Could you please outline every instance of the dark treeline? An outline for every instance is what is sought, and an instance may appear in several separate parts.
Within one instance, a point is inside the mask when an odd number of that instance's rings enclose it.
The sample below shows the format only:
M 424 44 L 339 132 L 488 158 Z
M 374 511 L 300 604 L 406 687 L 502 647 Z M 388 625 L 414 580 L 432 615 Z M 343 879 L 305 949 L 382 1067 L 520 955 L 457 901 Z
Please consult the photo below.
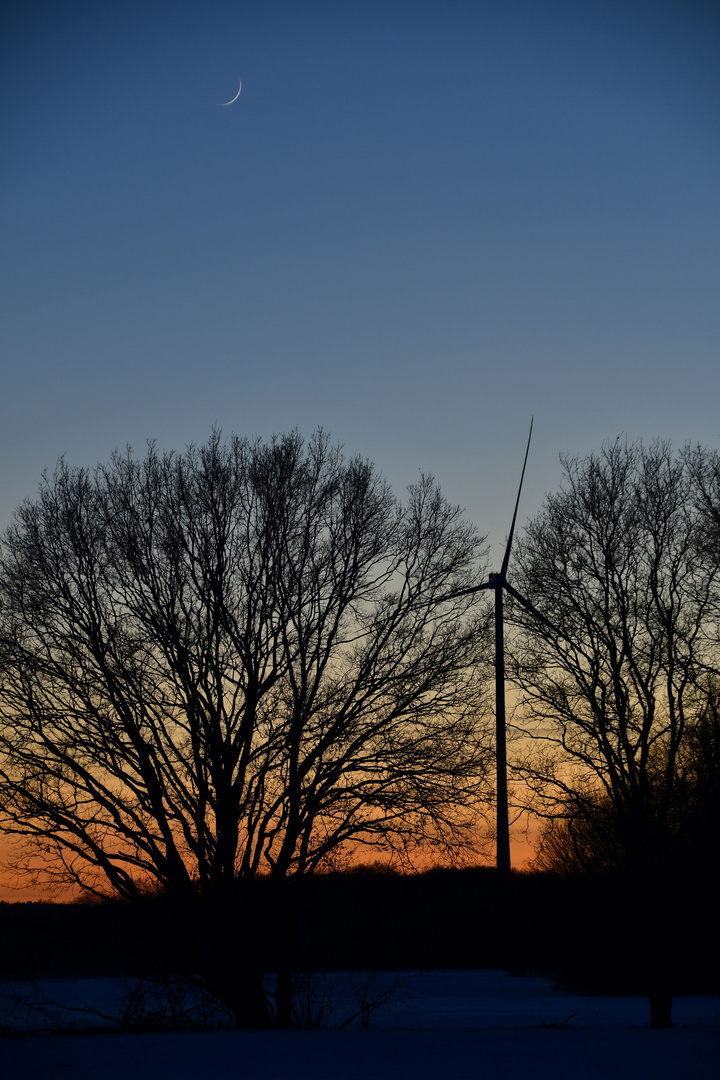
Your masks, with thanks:
M 403 875 L 364 869 L 348 873 L 319 875 L 304 882 L 296 899 L 298 921 L 293 970 L 404 970 L 492 968 L 551 974 L 567 987 L 596 993 L 645 994 L 646 966 L 631 889 L 621 875 L 559 875 L 548 873 L 516 873 L 508 878 L 491 869 L 432 870 L 418 875 Z M 162 897 L 138 905 L 121 902 L 58 904 L 46 903 L 0 904 L 0 978 L 163 975 L 177 973 L 177 941 L 171 909 Z M 674 929 L 674 983 L 678 993 L 720 993 L 720 929 L 714 911 L 718 877 L 709 869 L 704 877 L 679 888 L 674 903 L 687 914 Z M 280 958 L 270 941 L 268 968 L 272 971 Z

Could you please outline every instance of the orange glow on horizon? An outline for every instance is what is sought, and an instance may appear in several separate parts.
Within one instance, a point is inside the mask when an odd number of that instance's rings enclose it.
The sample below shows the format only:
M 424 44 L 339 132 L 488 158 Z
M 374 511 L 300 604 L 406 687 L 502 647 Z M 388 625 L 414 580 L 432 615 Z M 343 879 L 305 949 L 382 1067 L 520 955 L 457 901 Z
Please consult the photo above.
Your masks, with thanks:
M 0 838 L 0 902 L 11 903 L 40 902 L 70 902 L 83 894 L 77 887 L 70 888 L 61 893 L 55 892 L 47 887 L 31 884 L 23 885 L 23 879 L 8 869 L 5 864 L 9 853 L 8 843 Z M 534 842 L 538 830 L 530 828 L 528 834 L 522 833 L 511 836 L 511 862 L 513 869 L 528 870 L 536 853 Z M 494 866 L 494 856 L 488 855 L 479 858 L 476 865 L 487 866 Z M 436 865 L 441 865 L 430 856 L 425 864 L 420 863 L 419 868 L 421 872 Z M 365 858 L 357 859 L 358 863 L 372 863 L 372 859 L 367 858 L 368 853 L 364 852 Z

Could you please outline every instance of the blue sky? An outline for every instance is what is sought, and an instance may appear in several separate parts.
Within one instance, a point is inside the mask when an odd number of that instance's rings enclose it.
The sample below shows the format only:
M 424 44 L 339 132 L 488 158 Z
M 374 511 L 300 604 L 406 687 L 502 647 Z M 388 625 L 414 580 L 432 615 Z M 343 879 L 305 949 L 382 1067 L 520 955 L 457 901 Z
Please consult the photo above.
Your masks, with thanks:
M 7 4 L 0 32 L 2 191 L 0 214 L 3 314 L 0 330 L 0 526 L 62 453 L 74 464 L 92 464 L 129 442 L 141 453 L 148 437 L 172 449 L 205 439 L 213 425 L 248 436 L 323 426 L 348 448 L 371 457 L 399 491 L 422 471 L 433 473 L 492 541 L 495 562 L 507 531 L 531 414 L 536 424 L 520 519 L 534 512 L 560 479 L 559 452 L 584 454 L 619 435 L 719 444 L 720 192 L 720 17 L 716 4 L 695 2 L 418 2 L 234 0 L 20 2 Z

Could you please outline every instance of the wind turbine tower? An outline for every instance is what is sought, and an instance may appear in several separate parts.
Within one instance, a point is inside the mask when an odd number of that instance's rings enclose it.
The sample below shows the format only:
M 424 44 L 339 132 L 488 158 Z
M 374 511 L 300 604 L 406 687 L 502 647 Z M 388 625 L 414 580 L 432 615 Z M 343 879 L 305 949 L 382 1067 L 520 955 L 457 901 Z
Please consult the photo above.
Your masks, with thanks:
M 557 633 L 556 628 L 524 597 L 506 579 L 520 498 L 532 435 L 533 423 L 532 418 L 519 486 L 510 530 L 500 571 L 489 575 L 488 581 L 476 586 L 447 595 L 443 600 L 484 590 L 494 590 L 495 660 L 495 725 L 496 747 L 496 864 L 499 871 L 510 872 L 509 817 L 507 771 L 507 747 L 505 693 L 504 618 L 503 594 L 505 590 L 538 619 Z

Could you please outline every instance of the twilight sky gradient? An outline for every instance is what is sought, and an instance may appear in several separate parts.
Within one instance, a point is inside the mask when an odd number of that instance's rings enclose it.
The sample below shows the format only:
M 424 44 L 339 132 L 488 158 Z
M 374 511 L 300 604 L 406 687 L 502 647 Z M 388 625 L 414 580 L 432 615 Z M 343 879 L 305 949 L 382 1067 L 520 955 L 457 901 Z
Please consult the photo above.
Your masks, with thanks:
M 491 539 L 496 562 L 507 531 L 530 417 L 536 422 L 521 521 L 559 481 L 558 452 L 584 453 L 619 434 L 719 445 L 720 366 L 718 362 L 720 238 L 720 9 L 711 2 L 486 0 L 318 0 L 117 0 L 22 0 L 6 4 L 0 33 L 3 169 L 0 238 L 3 307 L 0 526 L 62 453 L 73 463 L 93 464 L 129 441 L 140 453 L 150 436 L 166 449 L 205 439 L 213 425 L 248 435 L 324 426 L 351 451 L 370 456 L 400 491 L 422 471 L 432 472 Z M 241 77 L 243 92 L 233 107 L 217 107 L 235 94 Z
M 1 298 L 0 528 L 62 453 L 73 463 L 91 465 L 129 442 L 142 454 L 147 437 L 170 449 L 206 439 L 213 425 L 248 436 L 323 425 L 351 451 L 370 456 L 399 490 L 429 471 L 490 538 L 496 567 L 509 525 L 531 413 L 536 427 L 519 520 L 533 513 L 560 479 L 559 452 L 585 453 L 620 434 L 718 445 L 720 433 L 720 64 L 720 8 L 707 0 L 507 0 L 502 4 L 476 0 L 173 0 L 9 0 L 0 17 L 0 129 L 4 161 L 0 215 Z M 244 90 L 234 106 L 217 107 L 235 94 L 240 77 Z

